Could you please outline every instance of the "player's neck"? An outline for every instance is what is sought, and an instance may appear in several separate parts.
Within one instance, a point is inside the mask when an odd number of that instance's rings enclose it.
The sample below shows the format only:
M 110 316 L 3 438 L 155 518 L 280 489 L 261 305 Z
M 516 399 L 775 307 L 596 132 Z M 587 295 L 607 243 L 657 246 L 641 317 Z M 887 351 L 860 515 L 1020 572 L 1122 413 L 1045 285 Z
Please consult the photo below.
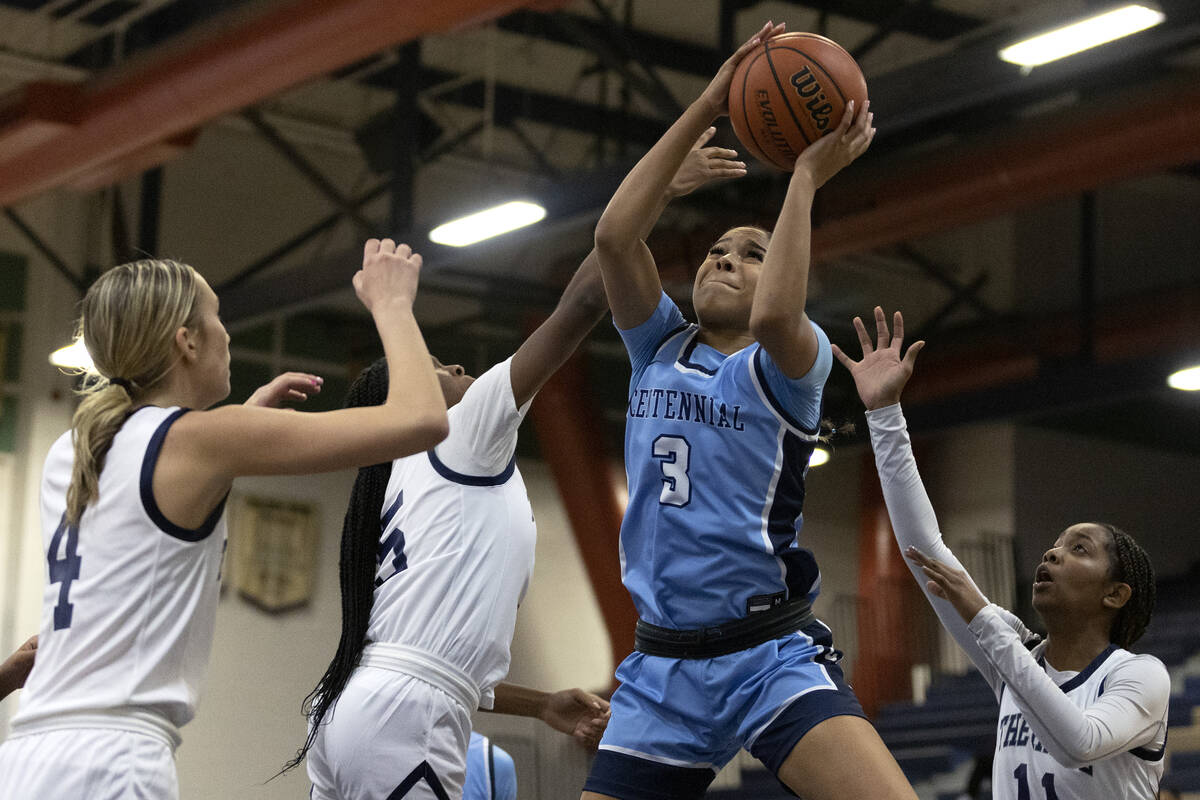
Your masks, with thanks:
M 728 355 L 735 353 L 754 343 L 754 338 L 748 331 L 727 329 L 715 327 L 706 327 L 702 326 L 697 338 L 699 342 Z
M 1053 625 L 1047 620 L 1048 633 L 1047 642 L 1043 655 L 1049 665 L 1060 671 L 1082 671 L 1101 653 L 1110 645 L 1107 627 L 1099 625 Z

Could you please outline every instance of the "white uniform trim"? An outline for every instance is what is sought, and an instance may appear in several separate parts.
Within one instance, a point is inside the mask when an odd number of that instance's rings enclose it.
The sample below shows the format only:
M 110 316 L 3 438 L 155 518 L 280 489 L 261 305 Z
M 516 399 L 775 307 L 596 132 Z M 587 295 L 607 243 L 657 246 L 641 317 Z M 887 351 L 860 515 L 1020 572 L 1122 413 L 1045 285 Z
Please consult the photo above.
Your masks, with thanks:
M 709 762 L 690 762 L 642 752 L 633 749 L 613 745 L 601 744 L 598 749 L 612 751 L 654 762 L 674 766 L 688 768 L 705 768 L 718 772 L 717 767 Z
M 408 675 L 428 683 L 455 698 L 470 714 L 480 707 L 481 689 L 466 673 L 448 661 L 426 651 L 400 644 L 386 643 L 371 643 L 363 649 L 360 666 L 381 668 Z
M 13 727 L 10 739 L 53 731 L 82 729 L 97 730 L 118 730 L 150 736 L 167 746 L 173 754 L 182 741 L 178 728 L 156 713 L 134 709 L 114 709 L 109 711 L 62 713 L 48 719 L 27 721 Z

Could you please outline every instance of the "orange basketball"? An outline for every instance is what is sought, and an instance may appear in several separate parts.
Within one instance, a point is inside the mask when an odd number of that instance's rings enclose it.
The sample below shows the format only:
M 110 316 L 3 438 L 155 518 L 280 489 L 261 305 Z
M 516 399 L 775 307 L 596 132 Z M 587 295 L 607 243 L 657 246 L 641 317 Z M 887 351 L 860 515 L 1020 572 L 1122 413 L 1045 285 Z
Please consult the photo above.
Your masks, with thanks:
M 737 66 L 729 92 L 729 116 L 738 139 L 759 160 L 780 170 L 791 171 L 800 152 L 819 137 L 836 128 L 842 117 L 846 101 L 853 99 L 859 109 L 867 98 L 867 88 L 861 69 L 849 53 L 830 39 L 811 33 L 787 33 L 768 40 L 751 51 Z

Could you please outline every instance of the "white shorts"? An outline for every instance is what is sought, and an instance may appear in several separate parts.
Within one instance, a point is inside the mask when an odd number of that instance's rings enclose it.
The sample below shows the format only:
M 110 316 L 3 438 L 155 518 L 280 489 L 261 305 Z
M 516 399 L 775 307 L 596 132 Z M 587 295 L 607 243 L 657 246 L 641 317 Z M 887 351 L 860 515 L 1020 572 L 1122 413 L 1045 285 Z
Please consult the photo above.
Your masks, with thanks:
M 307 757 L 307 772 L 313 784 L 312 800 L 454 800 L 462 796 L 471 721 L 468 710 L 449 694 L 417 678 L 390 670 L 360 666 L 354 673 L 323 724 Z
M 57 800 L 178 800 L 179 793 L 175 762 L 171 748 L 155 737 L 121 730 L 91 729 L 64 729 L 16 736 L 0 745 L 0 800 L 29 800 L 33 798 L 53 798 Z

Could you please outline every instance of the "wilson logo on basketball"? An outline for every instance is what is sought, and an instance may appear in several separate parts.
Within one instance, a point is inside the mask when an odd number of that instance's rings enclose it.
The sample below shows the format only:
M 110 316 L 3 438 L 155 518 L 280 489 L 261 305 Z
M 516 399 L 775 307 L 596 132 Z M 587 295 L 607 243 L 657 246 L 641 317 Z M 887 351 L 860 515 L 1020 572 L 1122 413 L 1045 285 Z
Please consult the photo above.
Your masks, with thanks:
M 802 69 L 791 76 L 790 81 L 802 101 L 817 129 L 823 131 L 828 127 L 833 109 L 833 105 L 828 101 L 820 83 L 806 64 Z

